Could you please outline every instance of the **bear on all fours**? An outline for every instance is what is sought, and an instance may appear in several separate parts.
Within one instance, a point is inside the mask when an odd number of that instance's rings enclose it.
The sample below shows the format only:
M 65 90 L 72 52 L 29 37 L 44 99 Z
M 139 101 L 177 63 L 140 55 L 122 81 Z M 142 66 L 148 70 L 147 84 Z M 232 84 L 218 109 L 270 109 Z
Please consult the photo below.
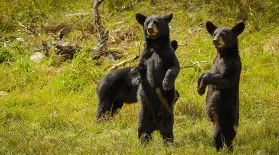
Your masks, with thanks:
M 96 116 L 97 121 L 101 121 L 106 119 L 106 117 L 110 116 L 114 116 L 122 107 L 124 103 L 133 103 L 137 102 L 137 92 L 139 83 L 137 82 L 138 78 L 143 78 L 144 75 L 146 71 L 142 69 L 133 67 L 126 67 L 114 71 L 108 74 L 100 80 L 100 81 L 97 86 L 97 90 L 96 91 L 98 99 L 98 105 L 97 109 Z M 174 51 L 177 49 L 178 45 L 177 41 L 172 39 L 171 44 L 171 45 Z M 176 101 L 179 97 L 179 94 L 176 90 Z M 141 74 L 140 77 L 136 77 L 140 74 Z M 133 70 L 134 68 L 134 71 L 130 71 Z
M 239 55 L 238 44 L 238 35 L 242 33 L 245 27 L 245 23 L 241 22 L 237 24 L 232 28 L 220 28 L 216 27 L 212 22 L 206 22 L 206 28 L 213 38 L 213 43 L 217 51 L 217 53 L 212 66 L 209 72 L 202 74 L 198 79 L 198 94 L 203 95 L 207 86 L 208 86 L 207 94 L 206 99 L 206 110 L 210 120 L 214 123 L 214 143 L 217 150 L 218 151 L 223 148 L 223 144 L 227 145 L 230 151 L 234 150 L 232 142 L 236 135 L 239 119 L 239 89 L 240 75 L 242 67 L 241 60 Z
M 138 13 L 136 15 L 136 19 L 143 29 L 143 35 L 145 40 L 145 44 L 144 49 L 141 53 L 140 58 L 138 64 L 141 68 L 146 68 L 146 76 L 139 80 L 138 99 L 141 104 L 140 112 L 139 117 L 138 134 L 141 144 L 145 145 L 151 139 L 151 135 L 153 131 L 158 130 L 162 136 L 165 143 L 173 142 L 174 137 L 173 134 L 173 123 L 174 125 L 173 107 L 175 99 L 175 80 L 178 75 L 180 70 L 180 66 L 176 56 L 172 47 L 171 46 L 169 36 L 170 32 L 168 23 L 172 20 L 172 14 L 162 17 L 153 15 L 147 17 L 143 15 Z

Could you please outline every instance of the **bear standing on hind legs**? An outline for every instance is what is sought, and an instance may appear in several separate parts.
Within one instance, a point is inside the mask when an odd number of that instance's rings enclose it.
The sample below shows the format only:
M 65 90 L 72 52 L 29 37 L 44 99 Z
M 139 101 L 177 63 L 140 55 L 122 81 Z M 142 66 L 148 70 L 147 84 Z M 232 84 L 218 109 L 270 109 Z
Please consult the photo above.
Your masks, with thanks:
M 137 102 L 137 92 L 139 83 L 137 81 L 141 78 L 145 77 L 145 69 L 141 68 L 131 67 L 125 67 L 111 72 L 101 79 L 97 86 L 96 92 L 98 100 L 98 105 L 96 113 L 96 119 L 98 122 L 106 120 L 106 118 L 110 116 L 114 116 L 122 107 L 124 103 L 128 103 L 128 104 L 132 103 Z M 171 45 L 174 51 L 177 49 L 178 45 L 177 41 L 172 39 L 171 44 Z M 175 101 L 179 98 L 179 94 L 178 91 L 175 91 L 176 96 Z
M 217 54 L 213 62 L 213 64 L 209 72 L 202 74 L 198 79 L 198 93 L 202 96 L 205 92 L 206 86 L 208 86 L 207 94 L 206 99 L 206 110 L 208 115 L 210 119 L 214 124 L 214 143 L 217 150 L 218 151 L 223 148 L 224 142 L 228 147 L 230 151 L 234 151 L 233 150 L 232 142 L 236 135 L 238 125 L 239 117 L 239 85 L 241 69 L 242 67 L 238 49 L 238 35 L 242 33 L 246 25 L 242 22 L 239 23 L 232 28 L 220 28 L 216 27 L 213 23 L 207 21 L 206 26 L 207 31 L 212 35 L 213 39 L 213 44 L 217 50 Z
M 175 88 L 174 86 L 175 80 L 179 73 L 180 67 L 176 56 L 172 47 L 171 46 L 169 36 L 169 28 L 168 24 L 172 18 L 172 14 L 163 17 L 155 16 L 149 16 L 147 17 L 139 13 L 135 15 L 138 22 L 143 28 L 143 33 L 145 41 L 145 45 L 144 49 L 141 54 L 138 65 L 140 67 L 146 68 L 146 72 L 145 77 L 138 81 L 140 84 L 138 90 L 138 99 L 141 104 L 141 107 L 139 116 L 138 137 L 140 138 L 141 144 L 145 145 L 151 138 L 151 133 L 156 130 L 159 130 L 162 136 L 165 143 L 173 142 L 173 127 L 174 121 L 173 110 L 173 106 L 175 99 Z

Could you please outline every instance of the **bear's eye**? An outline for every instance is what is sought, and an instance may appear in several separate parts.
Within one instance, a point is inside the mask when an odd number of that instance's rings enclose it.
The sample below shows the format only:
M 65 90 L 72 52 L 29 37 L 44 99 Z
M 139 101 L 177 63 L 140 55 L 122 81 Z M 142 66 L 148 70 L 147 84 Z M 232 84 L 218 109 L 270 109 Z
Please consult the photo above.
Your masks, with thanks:
M 154 21 L 154 24 L 158 27 L 159 26 L 159 22 L 158 21 Z
M 147 27 L 149 25 L 150 21 L 148 21 L 144 23 L 144 27 Z
M 226 37 L 226 33 L 224 32 L 221 33 L 221 34 L 224 39 Z
M 213 36 L 216 36 L 216 32 L 215 33 L 214 31 Z

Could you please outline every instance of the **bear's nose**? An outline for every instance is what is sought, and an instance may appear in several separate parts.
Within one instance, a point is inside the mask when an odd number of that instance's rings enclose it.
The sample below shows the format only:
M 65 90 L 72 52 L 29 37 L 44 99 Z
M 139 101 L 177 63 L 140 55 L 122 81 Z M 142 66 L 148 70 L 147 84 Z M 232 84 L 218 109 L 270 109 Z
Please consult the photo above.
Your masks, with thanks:
M 218 43 L 218 39 L 213 39 L 213 44 L 217 44 Z
M 153 32 L 153 28 L 149 28 L 147 29 L 148 33 L 152 33 Z

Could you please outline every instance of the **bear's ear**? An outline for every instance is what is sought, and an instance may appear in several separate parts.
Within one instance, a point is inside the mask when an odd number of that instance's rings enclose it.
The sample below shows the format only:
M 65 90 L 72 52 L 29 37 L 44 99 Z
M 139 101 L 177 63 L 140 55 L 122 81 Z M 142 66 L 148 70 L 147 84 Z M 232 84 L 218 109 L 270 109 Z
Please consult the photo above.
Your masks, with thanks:
M 143 26 L 145 21 L 147 17 L 139 13 L 137 13 L 136 16 L 136 20 L 137 20 L 139 24 Z
M 214 32 L 217 28 L 212 22 L 208 21 L 206 23 L 206 28 L 208 32 L 209 32 L 212 36 Z
M 171 43 L 171 45 L 174 50 L 175 52 L 178 46 L 178 44 L 176 40 L 172 40 Z
M 244 22 L 239 22 L 241 23 L 236 24 L 232 29 L 233 32 L 237 35 L 241 34 L 243 31 L 245 27 L 245 26 Z
M 170 15 L 163 16 L 163 19 L 168 23 L 172 20 L 173 14 L 168 14 Z

